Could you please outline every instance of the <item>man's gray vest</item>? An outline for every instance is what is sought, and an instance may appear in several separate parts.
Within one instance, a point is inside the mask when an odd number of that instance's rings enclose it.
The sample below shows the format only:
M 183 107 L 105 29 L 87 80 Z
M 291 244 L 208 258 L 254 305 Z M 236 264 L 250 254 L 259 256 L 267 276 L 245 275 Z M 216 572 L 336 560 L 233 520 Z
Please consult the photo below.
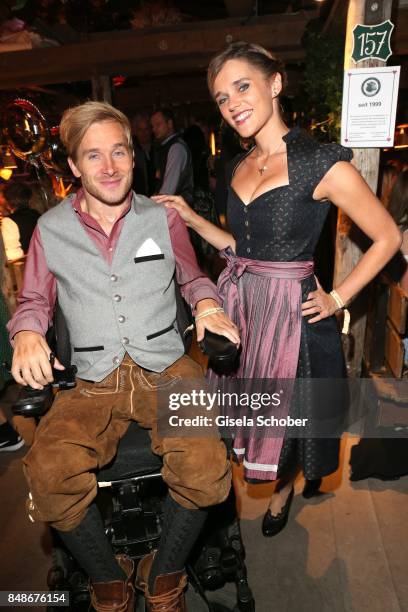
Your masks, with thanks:
M 185 353 L 176 322 L 176 307 L 174 281 L 175 263 L 165 209 L 145 197 L 133 194 L 131 209 L 125 218 L 111 266 L 106 260 L 79 220 L 72 204 L 73 195 L 42 216 L 38 223 L 48 268 L 57 279 L 57 299 L 67 322 L 72 349 L 72 361 L 78 368 L 78 377 L 99 382 L 118 366 L 127 352 L 133 360 L 145 369 L 161 372 Z

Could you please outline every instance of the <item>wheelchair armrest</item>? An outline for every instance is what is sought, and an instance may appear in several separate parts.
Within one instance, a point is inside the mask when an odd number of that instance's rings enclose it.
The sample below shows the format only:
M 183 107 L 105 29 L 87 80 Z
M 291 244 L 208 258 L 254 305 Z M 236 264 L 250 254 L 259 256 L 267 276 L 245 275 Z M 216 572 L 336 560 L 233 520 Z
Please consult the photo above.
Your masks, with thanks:
M 238 347 L 224 336 L 205 330 L 205 335 L 203 340 L 199 344 L 200 347 L 204 354 L 209 357 L 209 364 L 216 373 L 223 374 L 227 374 L 231 372 L 235 369 L 238 351 Z
M 65 390 L 76 386 L 75 377 L 77 370 L 76 366 L 68 366 L 62 371 L 53 369 L 54 381 L 50 384 L 45 386 L 42 390 L 34 389 L 30 387 L 22 387 L 19 396 L 16 401 L 12 406 L 12 410 L 13 414 L 28 417 L 33 417 L 38 418 L 44 415 L 48 411 L 52 404 L 54 397 L 52 389 L 56 388 L 60 390 Z
M 18 415 L 26 417 L 33 417 L 37 418 L 43 416 L 49 409 L 53 401 L 52 385 L 47 385 L 42 390 L 34 389 L 30 387 L 22 387 L 16 401 L 12 406 L 12 411 L 14 415 Z

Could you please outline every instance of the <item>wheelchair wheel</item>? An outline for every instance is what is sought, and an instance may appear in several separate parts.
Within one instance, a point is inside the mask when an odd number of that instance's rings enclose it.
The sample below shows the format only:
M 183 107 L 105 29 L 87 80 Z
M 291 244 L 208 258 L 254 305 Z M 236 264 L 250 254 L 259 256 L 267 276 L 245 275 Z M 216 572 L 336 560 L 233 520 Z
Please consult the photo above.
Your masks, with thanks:
M 55 572 L 62 572 L 65 579 L 72 571 L 74 564 L 72 559 L 66 550 L 61 544 L 61 546 L 55 545 L 52 551 L 52 566 L 49 571 L 49 575 L 47 578 L 47 583 L 50 589 L 57 578 L 58 577 L 51 575 Z
M 47 582 L 50 592 L 55 591 L 64 591 L 69 593 L 70 603 L 69 608 L 64 608 L 66 612 L 88 612 L 89 608 L 90 600 L 88 588 L 88 580 L 62 544 L 54 532 L 54 547 L 52 553 L 53 564 L 48 573 L 47 578 Z M 47 608 L 47 612 L 60 612 L 61 608 L 51 604 Z
M 69 593 L 69 607 L 64 607 L 65 612 L 89 612 L 90 606 L 90 597 L 88 587 L 88 580 L 81 571 L 74 571 L 67 579 L 63 578 L 62 581 L 56 583 L 55 588 L 50 588 L 50 592 L 55 591 L 64 591 Z M 52 567 L 47 577 L 52 580 L 54 578 L 58 579 L 62 575 L 59 567 Z M 47 607 L 47 612 L 60 612 L 61 608 L 51 605 Z
M 47 584 L 50 591 L 66 590 L 67 584 L 67 578 L 71 571 L 71 561 L 67 552 L 61 546 L 54 546 L 52 552 L 52 565 L 47 574 Z

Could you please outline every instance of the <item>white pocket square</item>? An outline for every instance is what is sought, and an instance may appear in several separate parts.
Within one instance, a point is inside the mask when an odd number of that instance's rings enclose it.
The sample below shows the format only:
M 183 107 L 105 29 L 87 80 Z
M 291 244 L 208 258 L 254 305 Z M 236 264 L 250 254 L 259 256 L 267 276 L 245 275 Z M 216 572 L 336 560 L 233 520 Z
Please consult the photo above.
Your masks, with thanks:
M 136 257 L 142 257 L 160 254 L 162 254 L 160 247 L 156 244 L 154 240 L 150 238 L 149 238 L 145 240 L 145 241 L 139 248 L 136 253 Z

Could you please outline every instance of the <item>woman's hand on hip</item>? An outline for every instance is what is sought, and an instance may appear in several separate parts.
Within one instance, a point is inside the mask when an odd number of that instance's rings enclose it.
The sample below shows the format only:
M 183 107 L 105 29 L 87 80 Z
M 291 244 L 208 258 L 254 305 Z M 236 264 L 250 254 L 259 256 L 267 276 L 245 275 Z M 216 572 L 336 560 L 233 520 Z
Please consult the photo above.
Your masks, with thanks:
M 308 323 L 314 323 L 334 314 L 339 308 L 336 302 L 332 296 L 324 291 L 316 277 L 315 278 L 317 285 L 317 289 L 309 293 L 306 301 L 302 303 L 302 316 L 317 315 L 308 320 Z

